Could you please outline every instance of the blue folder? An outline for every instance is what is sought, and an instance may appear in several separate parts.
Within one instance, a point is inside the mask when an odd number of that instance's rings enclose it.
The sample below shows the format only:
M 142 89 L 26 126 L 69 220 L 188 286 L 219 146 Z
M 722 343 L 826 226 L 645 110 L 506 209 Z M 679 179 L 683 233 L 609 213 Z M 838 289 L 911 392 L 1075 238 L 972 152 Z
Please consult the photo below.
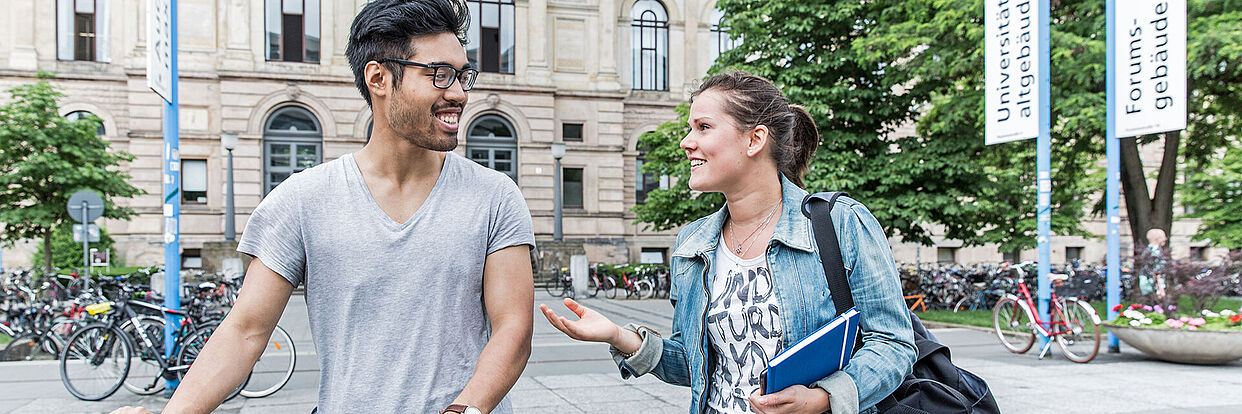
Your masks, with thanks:
M 848 363 L 853 351 L 859 327 L 859 312 L 854 308 L 850 308 L 810 335 L 781 352 L 769 362 L 764 378 L 764 394 L 776 393 L 792 385 L 801 385 L 808 386 L 845 367 Z

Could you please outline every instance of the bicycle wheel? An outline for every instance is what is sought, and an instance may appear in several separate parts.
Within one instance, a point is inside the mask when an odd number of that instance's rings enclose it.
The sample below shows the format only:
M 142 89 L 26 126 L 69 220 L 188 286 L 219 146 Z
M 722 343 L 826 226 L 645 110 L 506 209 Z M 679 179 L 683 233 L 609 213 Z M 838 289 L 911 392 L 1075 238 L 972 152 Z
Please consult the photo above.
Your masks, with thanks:
M 50 353 L 44 344 L 46 341 L 42 339 L 42 336 L 33 334 L 23 334 L 14 339 L 5 346 L 4 350 L 0 350 L 0 361 L 20 361 L 49 360 L 56 359 L 57 355 Z
M 967 297 L 962 297 L 964 298 L 958 300 L 953 307 L 953 312 L 956 313 L 962 310 L 969 310 L 974 301 Z
M 268 341 L 264 350 L 251 372 L 250 378 L 239 394 L 248 398 L 262 398 L 277 392 L 287 384 L 294 372 L 296 364 L 296 352 L 295 345 L 290 335 L 281 327 L 277 325 Z
M 60 375 L 62 383 L 70 393 L 80 400 L 97 401 L 109 397 L 120 388 L 127 377 L 132 360 L 133 348 L 126 335 L 116 327 L 100 323 L 89 325 L 77 331 L 70 339 L 60 357 Z
M 645 280 L 640 280 L 635 283 L 637 292 L 640 299 L 646 299 L 650 298 L 654 296 L 654 287 L 649 281 Z
M 611 276 L 607 276 L 603 281 L 604 285 L 603 289 L 607 298 L 611 299 L 615 299 L 617 294 L 617 285 L 615 279 Z
M 1033 345 L 1035 337 L 1033 329 L 1033 317 L 1026 308 L 1012 298 L 1002 298 L 993 309 L 993 324 L 994 332 L 1004 347 L 1010 351 L 1019 354 L 1027 352 Z
M 556 297 L 560 297 L 564 295 L 563 282 L 559 271 L 553 275 L 552 280 L 548 281 L 545 285 L 545 289 L 550 296 Z
M 163 357 L 165 336 L 163 319 L 149 316 L 143 316 L 138 319 L 138 328 L 130 321 L 126 321 L 120 328 L 130 339 L 135 351 L 134 360 L 123 386 L 130 392 L 140 395 L 151 395 L 161 392 L 165 387 L 165 383 L 162 379 L 163 369 L 159 361 Z M 152 342 L 152 346 L 148 347 L 139 334 L 140 328 Z
M 1101 341 L 1101 335 L 1094 309 L 1084 301 L 1076 300 L 1066 300 L 1062 309 L 1063 317 L 1055 312 L 1052 318 L 1055 329 L 1066 332 L 1056 336 L 1056 340 L 1064 356 L 1071 361 L 1081 363 L 1089 362 L 1097 355 Z M 1064 328 L 1054 323 L 1062 320 L 1066 323 Z
M 213 323 L 202 326 L 179 341 L 179 348 L 174 358 L 173 366 L 184 366 L 188 368 L 176 371 L 179 380 L 184 378 L 193 362 L 202 351 L 211 335 L 217 329 L 219 325 Z M 247 384 L 249 377 L 249 373 L 247 377 L 225 398 L 226 402 L 237 396 Z
M 600 285 L 595 277 L 590 277 L 592 278 L 588 278 L 588 286 L 587 290 L 588 294 L 588 297 L 592 298 L 596 297 L 599 293 L 601 289 Z

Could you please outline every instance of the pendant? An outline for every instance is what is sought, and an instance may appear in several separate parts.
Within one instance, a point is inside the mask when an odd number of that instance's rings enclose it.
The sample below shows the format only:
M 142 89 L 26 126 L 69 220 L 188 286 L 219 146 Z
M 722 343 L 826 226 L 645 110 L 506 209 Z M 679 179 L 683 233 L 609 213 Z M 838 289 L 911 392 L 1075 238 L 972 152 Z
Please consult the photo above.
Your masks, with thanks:
M 738 247 L 734 249 L 737 254 L 741 254 L 742 249 L 740 248 L 742 247 Z

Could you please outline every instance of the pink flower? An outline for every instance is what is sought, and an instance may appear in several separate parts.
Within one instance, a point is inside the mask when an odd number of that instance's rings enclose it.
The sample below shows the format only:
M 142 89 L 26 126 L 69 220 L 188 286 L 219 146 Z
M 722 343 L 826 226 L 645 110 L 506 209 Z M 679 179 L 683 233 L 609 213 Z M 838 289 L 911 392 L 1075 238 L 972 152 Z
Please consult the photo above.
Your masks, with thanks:
M 1161 305 L 1155 305 L 1154 307 L 1154 311 L 1158 313 L 1164 313 L 1164 310 Z
M 1152 307 L 1148 305 L 1145 305 L 1141 308 L 1146 311 L 1153 311 L 1153 309 Z
M 1169 311 L 1173 311 L 1177 310 L 1177 306 L 1173 305 L 1170 305 L 1169 307 Z
M 1193 325 L 1192 325 L 1187 328 L 1189 330 L 1198 330 L 1198 327 Z
M 1186 323 L 1196 327 L 1204 325 L 1206 322 L 1204 318 L 1195 318 Z
M 1177 329 L 1182 327 L 1186 324 L 1178 320 L 1174 319 L 1168 319 L 1170 320 L 1166 320 L 1166 325 L 1170 327 L 1170 328 Z
M 1188 317 L 1183 316 L 1178 319 L 1181 322 L 1186 323 L 1190 321 L 1191 319 Z

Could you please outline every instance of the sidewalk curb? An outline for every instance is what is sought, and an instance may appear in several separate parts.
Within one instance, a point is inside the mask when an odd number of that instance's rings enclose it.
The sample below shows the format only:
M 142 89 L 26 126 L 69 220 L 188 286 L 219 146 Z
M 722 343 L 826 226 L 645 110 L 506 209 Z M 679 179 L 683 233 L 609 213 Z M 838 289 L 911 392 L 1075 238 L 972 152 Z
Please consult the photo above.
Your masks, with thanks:
M 924 326 L 929 329 L 959 328 L 991 333 L 993 329 L 989 328 L 955 323 L 921 320 Z

